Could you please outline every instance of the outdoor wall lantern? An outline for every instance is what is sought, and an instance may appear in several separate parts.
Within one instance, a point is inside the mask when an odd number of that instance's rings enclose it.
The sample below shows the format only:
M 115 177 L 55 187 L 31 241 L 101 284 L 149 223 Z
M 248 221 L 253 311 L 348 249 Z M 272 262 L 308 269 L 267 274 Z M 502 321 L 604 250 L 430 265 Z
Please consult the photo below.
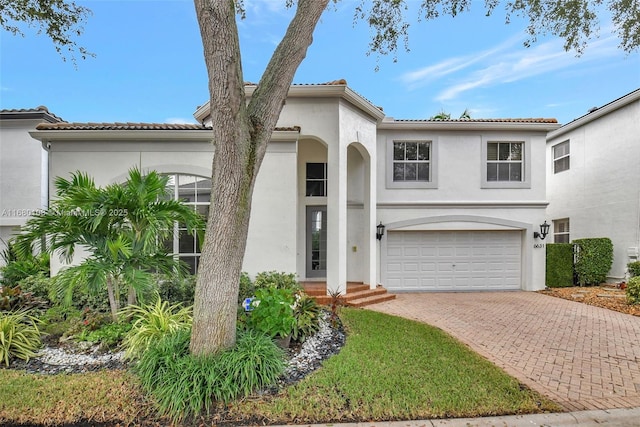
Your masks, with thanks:
M 376 228 L 376 236 L 377 240 L 381 240 L 383 235 L 384 235 L 385 230 L 385 226 L 384 226 L 381 221 L 380 223 Z
M 534 232 L 534 238 L 539 238 L 543 241 L 547 235 L 548 235 L 550 226 L 546 221 L 544 223 L 540 225 L 540 232 Z

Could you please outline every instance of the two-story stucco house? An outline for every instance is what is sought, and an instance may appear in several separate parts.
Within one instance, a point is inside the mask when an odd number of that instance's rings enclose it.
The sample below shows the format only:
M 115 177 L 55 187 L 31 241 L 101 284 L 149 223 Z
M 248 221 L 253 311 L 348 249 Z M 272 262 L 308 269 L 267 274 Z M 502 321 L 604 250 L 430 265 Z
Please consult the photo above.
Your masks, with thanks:
M 47 151 L 31 138 L 28 132 L 35 129 L 38 124 L 61 122 L 60 118 L 50 113 L 44 106 L 30 109 L 0 110 L 0 252 L 6 248 L 6 243 L 10 238 L 25 222 L 32 213 L 47 206 L 48 196 L 47 190 L 48 172 L 48 164 Z M 0 266 L 4 262 L 0 257 Z
M 559 127 L 555 119 L 423 120 L 395 120 L 340 81 L 325 84 L 292 86 L 260 171 L 255 190 L 244 268 L 249 274 L 270 270 L 293 272 L 303 281 L 326 281 L 329 289 L 344 290 L 347 282 L 361 282 L 375 288 L 379 283 L 391 291 L 535 290 L 544 288 L 545 249 L 534 233 L 546 219 L 545 135 Z M 67 176 L 76 169 L 89 172 L 99 185 L 123 181 L 132 166 L 170 174 L 173 194 L 205 214 L 208 210 L 213 147 L 210 143 L 209 103 L 198 108 L 194 115 L 201 125 L 122 123 L 42 123 L 30 134 L 48 150 L 50 188 L 55 176 Z M 201 243 L 177 227 L 172 246 L 173 252 L 196 269 Z M 378 240 L 376 234 L 380 223 L 386 228 Z M 247 96 L 251 96 L 256 86 L 246 85 Z
M 609 275 L 610 280 L 619 281 L 625 278 L 627 262 L 638 261 L 640 242 L 640 88 L 593 111 L 549 133 L 547 140 L 547 196 L 550 203 L 547 212 L 552 224 L 553 242 L 569 242 L 577 238 L 607 237 L 612 240 L 614 248 L 614 260 Z

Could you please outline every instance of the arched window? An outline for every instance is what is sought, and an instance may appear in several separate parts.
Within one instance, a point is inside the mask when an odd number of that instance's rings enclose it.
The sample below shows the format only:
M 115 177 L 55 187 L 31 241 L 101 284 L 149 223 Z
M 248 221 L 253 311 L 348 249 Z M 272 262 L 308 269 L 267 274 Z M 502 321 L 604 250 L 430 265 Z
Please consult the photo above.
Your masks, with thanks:
M 190 206 L 206 218 L 208 217 L 210 202 L 211 179 L 198 176 L 181 174 L 164 174 L 170 177 L 167 184 L 168 191 L 175 200 L 179 200 Z M 195 274 L 198 268 L 201 251 L 202 242 L 193 234 L 188 232 L 184 224 L 176 223 L 174 226 L 173 238 L 167 240 L 165 246 L 168 252 L 172 253 L 187 264 L 191 273 Z

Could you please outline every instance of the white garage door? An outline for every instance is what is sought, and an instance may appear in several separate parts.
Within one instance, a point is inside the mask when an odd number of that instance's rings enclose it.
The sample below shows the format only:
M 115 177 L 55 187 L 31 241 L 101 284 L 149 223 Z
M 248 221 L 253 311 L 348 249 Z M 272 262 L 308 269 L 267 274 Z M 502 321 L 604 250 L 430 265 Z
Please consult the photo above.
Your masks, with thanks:
M 521 288 L 521 233 L 517 231 L 390 231 L 387 235 L 387 245 L 385 265 L 386 269 L 385 287 L 391 291 L 463 291 L 486 290 L 517 290 Z

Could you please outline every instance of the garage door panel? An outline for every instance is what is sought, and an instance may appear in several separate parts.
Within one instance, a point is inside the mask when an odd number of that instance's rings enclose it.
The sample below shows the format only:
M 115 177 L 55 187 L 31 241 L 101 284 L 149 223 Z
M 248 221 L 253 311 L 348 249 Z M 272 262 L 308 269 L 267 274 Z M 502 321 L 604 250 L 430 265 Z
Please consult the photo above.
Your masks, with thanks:
M 422 262 L 420 265 L 420 271 L 425 272 L 434 272 L 437 270 L 437 266 L 436 263 L 432 262 Z
M 427 231 L 395 232 L 391 231 L 387 234 L 386 269 L 385 286 L 390 290 L 420 290 L 447 291 L 520 289 L 521 273 L 521 234 L 517 231 Z

